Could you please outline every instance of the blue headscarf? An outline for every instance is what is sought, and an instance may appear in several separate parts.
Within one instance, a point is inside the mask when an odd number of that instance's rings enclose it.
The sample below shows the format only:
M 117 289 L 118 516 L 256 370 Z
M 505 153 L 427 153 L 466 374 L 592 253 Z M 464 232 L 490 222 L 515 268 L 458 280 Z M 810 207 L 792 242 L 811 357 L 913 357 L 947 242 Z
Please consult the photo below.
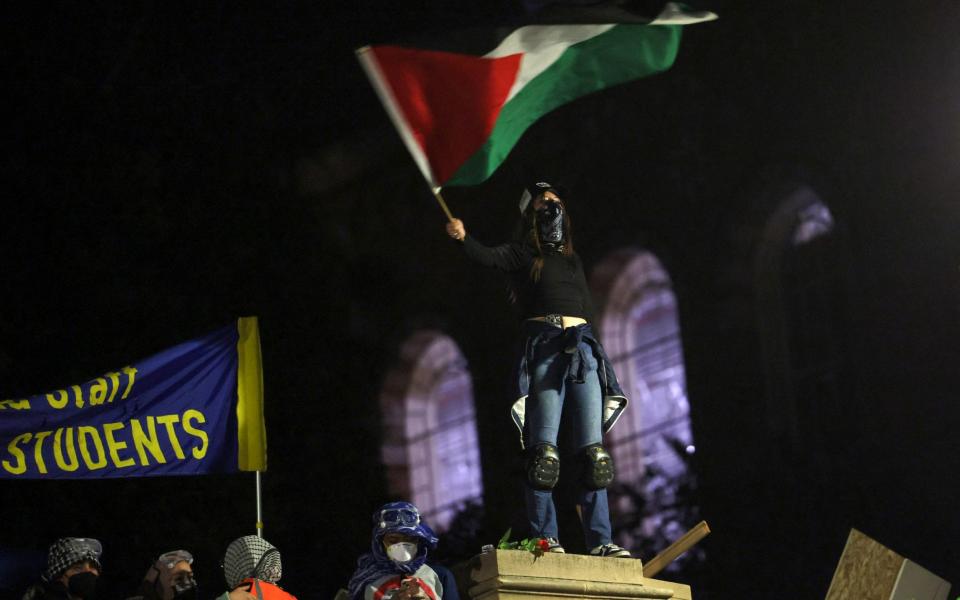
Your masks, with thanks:
M 428 551 L 436 548 L 438 540 L 431 528 L 425 523 L 414 505 L 408 502 L 392 502 L 385 505 L 372 514 L 373 526 L 371 545 L 371 552 L 362 555 L 358 560 L 357 568 L 349 581 L 348 590 L 351 598 L 362 600 L 363 592 L 366 585 L 384 576 L 393 574 L 412 575 L 426 562 Z M 418 553 L 412 560 L 406 563 L 397 563 L 388 557 L 383 546 L 383 537 L 391 533 L 401 533 L 418 539 Z M 385 520 L 384 516 L 396 515 L 403 515 L 403 518 Z M 410 521 L 413 516 L 416 522 Z

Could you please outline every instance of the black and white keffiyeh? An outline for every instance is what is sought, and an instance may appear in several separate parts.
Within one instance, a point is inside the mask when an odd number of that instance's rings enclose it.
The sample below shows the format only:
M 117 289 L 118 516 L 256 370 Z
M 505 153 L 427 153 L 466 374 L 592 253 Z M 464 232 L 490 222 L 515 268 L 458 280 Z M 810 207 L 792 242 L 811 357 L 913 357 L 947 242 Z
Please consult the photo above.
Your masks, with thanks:
M 279 550 L 265 540 L 255 535 L 249 535 L 234 540 L 227 548 L 223 562 L 224 574 L 228 588 L 232 590 L 240 584 L 244 579 L 253 578 L 272 583 L 278 582 L 282 574 L 281 556 Z
M 102 551 L 102 545 L 98 540 L 91 538 L 60 538 L 50 546 L 47 556 L 47 565 L 42 577 L 47 581 L 52 581 L 59 577 L 70 567 L 81 562 L 88 561 L 95 565 L 98 570 L 102 570 L 100 559 Z

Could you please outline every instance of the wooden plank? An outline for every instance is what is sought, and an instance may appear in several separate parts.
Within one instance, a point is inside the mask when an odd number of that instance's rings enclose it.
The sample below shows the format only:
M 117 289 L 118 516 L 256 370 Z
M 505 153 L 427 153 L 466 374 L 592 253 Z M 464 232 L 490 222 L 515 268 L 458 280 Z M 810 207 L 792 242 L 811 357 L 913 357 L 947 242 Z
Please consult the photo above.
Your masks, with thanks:
M 706 521 L 702 521 L 687 532 L 650 561 L 643 565 L 643 571 L 644 577 L 653 577 L 674 560 L 693 546 L 711 532 Z

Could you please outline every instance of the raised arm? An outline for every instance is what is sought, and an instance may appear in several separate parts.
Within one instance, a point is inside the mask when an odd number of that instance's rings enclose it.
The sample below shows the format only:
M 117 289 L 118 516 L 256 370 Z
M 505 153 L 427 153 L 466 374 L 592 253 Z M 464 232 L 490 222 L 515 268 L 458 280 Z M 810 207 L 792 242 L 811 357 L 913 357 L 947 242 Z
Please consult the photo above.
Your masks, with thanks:
M 466 230 L 462 221 L 455 218 L 446 223 L 447 233 L 453 238 L 462 242 L 465 251 L 468 257 L 484 266 L 493 267 L 503 271 L 511 272 L 520 269 L 529 263 L 532 258 L 532 252 L 524 245 L 516 242 L 490 247 L 484 245 L 467 234 Z

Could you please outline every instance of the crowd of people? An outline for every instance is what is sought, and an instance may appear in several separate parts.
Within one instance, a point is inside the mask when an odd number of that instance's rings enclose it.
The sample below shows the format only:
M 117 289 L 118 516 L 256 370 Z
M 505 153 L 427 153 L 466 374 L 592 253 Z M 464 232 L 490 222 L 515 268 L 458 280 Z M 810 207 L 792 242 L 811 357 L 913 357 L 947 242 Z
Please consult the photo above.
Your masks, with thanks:
M 22 600 L 94 600 L 98 598 L 99 582 L 103 567 L 101 560 L 103 549 L 101 543 L 93 538 L 66 537 L 56 540 L 49 548 L 46 558 L 46 565 L 39 577 L 23 594 Z M 237 538 L 228 546 L 222 562 L 226 590 L 215 600 L 295 600 L 294 596 L 282 590 L 278 584 L 282 572 L 280 552 L 267 541 L 254 535 Z M 126 600 L 197 600 L 201 597 L 193 572 L 194 557 L 188 550 L 176 549 L 162 554 L 150 565 L 139 586 Z
M 430 563 L 430 553 L 437 548 L 438 539 L 414 505 L 408 502 L 392 502 L 374 512 L 370 551 L 358 558 L 357 568 L 340 596 L 352 600 L 460 600 L 452 573 L 443 566 Z M 222 563 L 225 588 L 219 595 L 201 593 L 193 574 L 194 557 L 188 550 L 180 549 L 165 552 L 150 565 L 139 586 L 126 600 L 295 600 L 295 596 L 281 587 L 282 564 L 280 551 L 266 540 L 254 534 L 235 539 L 227 546 Z M 57 540 L 48 549 L 45 567 L 37 580 L 22 595 L 21 600 L 98 600 L 98 582 L 103 569 L 101 542 L 92 538 L 65 537 Z

